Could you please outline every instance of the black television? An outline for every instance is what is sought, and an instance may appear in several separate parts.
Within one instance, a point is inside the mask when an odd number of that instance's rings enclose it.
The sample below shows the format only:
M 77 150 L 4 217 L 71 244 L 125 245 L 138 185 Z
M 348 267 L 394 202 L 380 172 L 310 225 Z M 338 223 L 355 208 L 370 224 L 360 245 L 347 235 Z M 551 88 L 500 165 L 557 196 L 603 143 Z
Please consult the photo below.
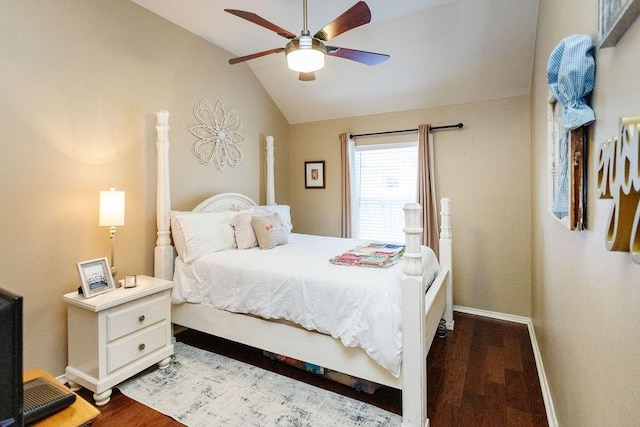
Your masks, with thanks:
M 0 427 L 14 426 L 23 427 L 23 357 L 22 353 L 23 345 L 23 298 L 8 291 L 0 288 L 0 412 Z

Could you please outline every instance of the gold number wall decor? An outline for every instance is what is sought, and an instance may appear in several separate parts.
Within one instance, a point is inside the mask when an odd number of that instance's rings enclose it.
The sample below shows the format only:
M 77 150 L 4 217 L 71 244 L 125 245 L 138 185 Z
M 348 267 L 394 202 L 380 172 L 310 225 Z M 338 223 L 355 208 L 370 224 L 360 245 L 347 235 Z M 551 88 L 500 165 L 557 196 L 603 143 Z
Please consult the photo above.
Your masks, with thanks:
M 612 199 L 613 203 L 605 236 L 606 248 L 611 251 L 629 251 L 634 262 L 640 264 L 640 146 L 639 134 L 640 122 L 640 116 L 634 117 L 624 117 L 620 119 L 618 136 L 603 143 L 598 147 L 596 161 L 598 195 L 599 199 Z

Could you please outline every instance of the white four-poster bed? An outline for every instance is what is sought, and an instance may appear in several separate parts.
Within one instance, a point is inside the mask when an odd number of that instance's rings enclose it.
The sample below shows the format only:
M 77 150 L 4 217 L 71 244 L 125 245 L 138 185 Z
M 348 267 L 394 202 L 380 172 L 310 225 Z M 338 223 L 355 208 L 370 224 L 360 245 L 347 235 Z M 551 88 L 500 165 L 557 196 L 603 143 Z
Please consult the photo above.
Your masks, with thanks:
M 405 208 L 405 221 L 406 247 L 399 276 L 402 338 L 401 343 L 401 370 L 398 378 L 373 360 L 362 348 L 345 346 L 342 341 L 329 335 L 309 330 L 291 323 L 263 319 L 257 316 L 225 311 L 200 304 L 188 303 L 172 304 L 172 323 L 271 352 L 307 362 L 367 380 L 402 390 L 403 427 L 422 427 L 430 425 L 427 416 L 427 354 L 441 319 L 445 320 L 447 328 L 453 329 L 452 294 L 452 246 L 450 222 L 450 200 L 441 199 L 440 253 L 439 258 L 440 270 L 430 284 L 425 282 L 422 260 L 420 215 L 421 207 L 417 204 L 408 204 Z M 174 280 L 175 253 L 171 238 L 169 168 L 168 111 L 157 112 L 157 148 L 158 152 L 157 209 L 158 236 L 155 251 L 155 277 Z M 218 212 L 248 208 L 257 204 L 249 198 L 237 193 L 225 193 L 212 196 L 198 205 L 193 212 Z M 267 205 L 275 205 L 273 158 L 273 137 L 267 137 Z M 359 267 L 342 267 L 350 270 Z

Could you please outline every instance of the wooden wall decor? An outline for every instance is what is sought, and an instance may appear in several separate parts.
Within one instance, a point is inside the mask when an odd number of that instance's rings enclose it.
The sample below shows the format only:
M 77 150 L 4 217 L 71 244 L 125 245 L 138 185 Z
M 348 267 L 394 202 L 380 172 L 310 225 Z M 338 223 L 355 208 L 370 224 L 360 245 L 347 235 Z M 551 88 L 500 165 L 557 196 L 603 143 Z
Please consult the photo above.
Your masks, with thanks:
M 595 60 L 593 56 L 594 47 L 591 38 L 585 34 L 573 34 L 560 41 L 550 54 L 547 69 L 547 80 L 549 87 L 549 125 L 551 153 L 551 213 L 571 230 L 585 230 L 585 206 L 586 196 L 585 161 L 588 126 L 595 121 L 595 114 L 589 105 L 588 95 L 592 92 L 595 82 Z
M 566 154 L 561 152 L 561 141 L 563 130 L 560 124 L 562 110 L 562 106 L 556 99 L 551 91 L 549 91 L 548 100 L 548 166 L 549 171 L 548 190 L 548 204 L 550 213 L 562 224 L 571 230 L 584 230 L 586 226 L 586 193 L 587 189 L 586 174 L 586 159 L 588 136 L 588 126 L 583 126 L 569 132 L 569 142 Z M 560 160 L 562 154 L 566 155 L 569 160 L 566 174 L 568 182 L 568 198 L 567 215 L 560 218 L 552 211 L 553 199 L 562 174 L 560 170 L 562 162 Z
M 634 262 L 640 264 L 640 165 L 639 160 L 640 142 L 639 138 L 640 116 L 634 117 L 624 117 L 620 119 L 618 136 L 612 139 L 608 139 L 597 148 L 597 178 L 598 198 L 603 199 L 612 199 L 613 203 L 605 236 L 606 248 L 611 251 L 629 251 Z

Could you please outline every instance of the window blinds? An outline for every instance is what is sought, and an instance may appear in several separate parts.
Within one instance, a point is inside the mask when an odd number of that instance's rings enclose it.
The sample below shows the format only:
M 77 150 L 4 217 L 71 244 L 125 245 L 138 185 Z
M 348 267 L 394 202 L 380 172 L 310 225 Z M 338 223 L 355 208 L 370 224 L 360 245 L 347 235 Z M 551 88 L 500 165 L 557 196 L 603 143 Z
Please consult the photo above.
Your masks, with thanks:
M 354 237 L 387 242 L 403 243 L 405 239 L 403 231 L 404 223 L 404 215 L 403 208 L 406 203 L 416 202 L 417 186 L 417 164 L 418 146 L 416 141 L 412 143 L 367 145 L 356 146 L 355 166 L 356 170 L 355 201 L 355 210 L 357 229 L 354 233 Z

